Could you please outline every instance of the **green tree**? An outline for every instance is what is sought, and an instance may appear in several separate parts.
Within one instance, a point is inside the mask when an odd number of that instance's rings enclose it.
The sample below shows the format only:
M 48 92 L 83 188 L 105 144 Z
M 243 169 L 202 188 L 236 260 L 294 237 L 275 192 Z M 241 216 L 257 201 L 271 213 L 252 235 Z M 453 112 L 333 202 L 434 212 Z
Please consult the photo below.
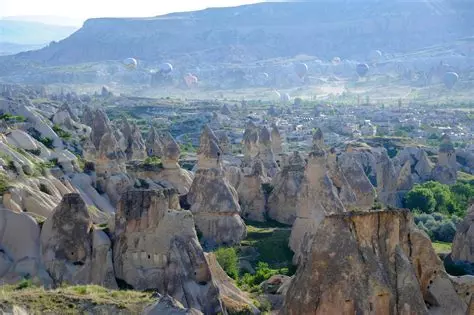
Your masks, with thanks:
M 425 213 L 430 213 L 434 212 L 436 205 L 436 200 L 434 196 L 432 191 L 427 188 L 417 185 L 409 192 L 407 194 L 405 198 L 405 206 L 410 209 L 413 210 L 417 209 Z
M 235 248 L 231 247 L 226 248 L 222 247 L 215 251 L 216 258 L 219 264 L 230 277 L 234 279 L 238 279 L 239 272 L 238 257 Z

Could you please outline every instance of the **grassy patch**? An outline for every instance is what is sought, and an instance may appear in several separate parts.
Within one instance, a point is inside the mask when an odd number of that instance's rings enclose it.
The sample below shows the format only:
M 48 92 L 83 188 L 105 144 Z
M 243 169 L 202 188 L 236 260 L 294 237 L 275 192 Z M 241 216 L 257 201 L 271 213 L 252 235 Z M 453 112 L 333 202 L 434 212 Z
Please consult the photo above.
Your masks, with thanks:
M 0 287 L 0 306 L 5 305 L 17 305 L 25 307 L 33 313 L 78 314 L 82 314 L 86 311 L 98 306 L 105 305 L 127 310 L 134 314 L 139 313 L 143 310 L 144 306 L 152 302 L 151 293 L 132 291 L 120 291 L 110 290 L 96 285 L 80 286 L 62 287 L 58 289 L 49 291 L 43 288 L 33 286 L 26 282 L 24 286 L 4 286 Z
M 450 253 L 452 249 L 452 243 L 443 242 L 437 241 L 436 241 L 432 243 L 433 247 L 438 254 L 441 253 Z
M 461 182 L 474 182 L 474 175 L 471 175 L 471 174 L 459 171 L 458 173 L 457 171 L 458 179 Z
M 253 222 L 247 222 L 247 238 L 241 242 L 241 245 L 246 246 L 250 246 L 256 248 L 260 255 L 259 260 L 268 264 L 272 268 L 283 268 L 292 266 L 293 253 L 288 246 L 291 232 L 291 228 L 276 222 L 263 223 Z

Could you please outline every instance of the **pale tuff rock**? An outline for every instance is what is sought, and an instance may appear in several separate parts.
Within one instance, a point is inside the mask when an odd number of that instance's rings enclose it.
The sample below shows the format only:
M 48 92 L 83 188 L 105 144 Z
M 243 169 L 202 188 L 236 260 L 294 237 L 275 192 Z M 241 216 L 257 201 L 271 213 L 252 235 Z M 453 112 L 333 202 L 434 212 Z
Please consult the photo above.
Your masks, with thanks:
M 263 185 L 270 183 L 270 178 L 265 176 L 265 170 L 262 161 L 258 160 L 255 160 L 251 174 L 241 176 L 241 181 L 237 189 L 243 217 L 247 219 L 260 222 L 264 222 L 266 220 L 265 216 L 266 206 L 266 197 Z
M 52 280 L 44 268 L 41 261 L 39 238 L 40 234 L 40 228 L 34 219 L 25 213 L 18 213 L 4 209 L 0 209 L 0 283 L 15 283 L 26 277 L 30 277 L 40 284 L 47 286 L 52 286 Z
M 258 146 L 259 138 L 259 128 L 251 121 L 247 123 L 245 131 L 243 137 L 242 141 L 244 157 L 244 163 L 251 165 L 251 161 L 258 155 L 259 151 L 259 144 Z
M 99 109 L 97 109 L 90 113 L 85 111 L 84 116 L 85 121 L 84 122 L 90 126 L 92 130 L 91 135 L 92 142 L 97 149 L 100 148 L 100 143 L 105 134 L 109 133 L 113 135 L 113 130 L 109 119 L 104 111 Z M 92 117 L 88 116 L 91 115 Z
M 331 179 L 327 166 L 327 155 L 325 151 L 315 146 L 309 156 L 307 165 L 302 178 L 296 204 L 296 219 L 293 225 L 290 237 L 289 245 L 295 254 L 293 260 L 296 263 L 300 263 L 308 253 L 312 243 L 313 238 L 321 222 L 327 215 L 335 213 L 341 213 L 346 211 L 340 199 L 338 198 L 337 191 Z
M 220 148 L 221 148 L 223 154 L 228 154 L 232 153 L 232 146 L 229 138 L 226 131 L 224 130 L 222 131 L 215 132 L 216 135 L 218 139 L 218 143 Z
M 167 181 L 178 190 L 181 195 L 186 195 L 192 184 L 193 178 L 193 174 L 185 169 L 181 168 L 178 162 L 180 155 L 180 148 L 170 133 L 167 132 L 160 135 L 161 165 L 147 165 L 142 163 L 133 165 L 129 163 L 127 166 L 128 173 L 133 177 L 139 179 L 150 179 L 156 181 Z
M 295 221 L 297 208 L 296 207 L 300 194 L 302 185 L 304 180 L 305 164 L 305 160 L 296 150 L 289 158 L 288 165 L 283 168 L 272 180 L 273 189 L 268 199 L 268 216 L 272 219 L 282 223 L 291 225 Z
M 207 124 L 203 128 L 200 138 L 200 146 L 197 153 L 198 155 L 198 168 L 201 169 L 218 168 L 222 168 L 222 151 L 219 146 L 219 142 L 216 136 L 212 130 Z
M 193 215 L 188 211 L 179 209 L 179 196 L 175 189 L 135 190 L 128 191 L 124 194 L 118 207 L 115 219 L 114 264 L 116 277 L 124 281 L 138 290 L 154 289 L 163 294 L 167 294 L 179 301 L 186 307 L 200 310 L 206 314 L 216 314 L 222 310 L 218 289 L 213 282 L 207 261 L 198 240 L 194 225 Z
M 272 147 L 273 153 L 277 155 L 282 153 L 283 152 L 282 145 L 282 138 L 277 126 L 274 124 L 272 124 L 271 136 L 272 142 Z
M 469 262 L 474 263 L 474 251 L 472 250 L 474 245 L 474 203 L 469 207 L 468 213 L 464 219 L 457 227 L 456 234 L 453 241 L 452 252 L 451 256 L 454 261 L 465 261 Z
M 150 157 L 151 156 L 161 157 L 163 153 L 162 144 L 161 144 L 159 132 L 157 131 L 155 127 L 152 126 L 149 131 L 147 136 L 146 143 L 145 142 L 146 146 L 147 153 Z
M 5 194 L 3 200 L 4 207 L 13 211 L 20 212 L 30 212 L 44 217 L 48 217 L 56 206 L 59 204 L 63 196 L 74 191 L 74 189 L 66 182 L 62 182 L 52 176 L 35 178 L 31 177 L 26 177 L 12 185 Z
M 226 104 L 224 104 L 221 109 L 220 112 L 222 115 L 226 115 L 228 116 L 232 115 L 232 111 L 230 110 L 228 105 Z
M 378 151 L 373 150 L 376 157 L 377 191 L 378 198 L 382 203 L 386 205 L 397 206 L 402 206 L 401 200 L 398 200 L 397 193 L 397 175 L 392 161 L 389 157 L 385 149 Z
M 117 288 L 112 263 L 112 256 L 111 243 L 108 237 L 103 231 L 94 229 L 86 205 L 78 193 L 66 194 L 59 205 L 47 219 L 43 225 L 40 237 L 42 261 L 57 286 L 63 283 L 74 284 L 97 284 L 112 288 Z
M 333 183 L 337 190 L 338 196 L 346 208 L 356 208 L 360 207 L 364 208 L 368 206 L 363 203 L 358 203 L 357 197 L 349 183 L 347 179 L 338 162 L 338 157 L 335 150 L 331 149 L 328 153 L 327 164 L 329 175 Z
M 367 208 L 372 206 L 376 198 L 376 191 L 369 179 L 366 175 L 364 171 L 363 167 L 356 159 L 353 154 L 349 153 L 342 153 L 337 159 L 338 164 L 348 183 L 356 197 L 356 202 L 359 207 L 363 208 Z
M 441 142 L 438 153 L 438 162 L 432 171 L 432 179 L 438 181 L 443 184 L 448 184 L 450 185 L 455 183 L 457 179 L 457 170 L 456 153 L 453 145 L 451 141 L 449 136 L 445 134 L 441 139 Z
M 263 163 L 267 172 L 268 176 L 273 177 L 279 170 L 278 164 L 276 163 L 274 155 L 272 148 L 272 141 L 270 132 L 267 127 L 263 126 L 260 130 L 258 144 L 259 152 L 257 156 Z
M 135 123 L 130 124 L 126 118 L 124 118 L 118 123 L 116 133 L 120 136 L 116 137 L 118 141 L 120 146 L 125 153 L 128 160 L 142 160 L 146 158 L 146 146 L 141 134 L 140 130 Z
M 164 168 L 172 169 L 173 168 L 179 168 L 178 162 L 180 155 L 181 151 L 179 146 L 175 140 L 169 132 L 165 132 L 160 138 L 162 145 L 162 150 L 163 148 L 161 159 Z
M 179 302 L 168 295 L 162 295 L 157 301 L 151 305 L 145 308 L 141 315 L 203 315 L 202 312 L 195 309 L 187 309 Z
M 400 191 L 407 191 L 411 190 L 414 184 L 412 175 L 411 174 L 411 165 L 409 161 L 406 161 L 402 168 L 400 170 L 397 181 L 397 190 Z
M 312 142 L 313 148 L 318 147 L 322 149 L 323 147 L 324 149 L 324 139 L 322 131 L 320 128 L 317 128 L 313 134 L 313 137 Z
M 451 282 L 452 282 L 459 297 L 468 305 L 470 305 L 472 297 L 474 296 L 474 276 L 470 275 L 466 275 L 462 276 L 454 276 L 450 277 Z M 469 315 L 474 314 L 474 313 L 469 313 L 465 313 Z M 468 306 L 468 310 L 469 312 L 469 308 Z
M 211 244 L 222 245 L 230 245 L 239 243 L 246 235 L 246 227 L 240 216 L 241 210 L 238 201 L 238 196 L 235 190 L 229 183 L 225 177 L 223 169 L 217 168 L 212 168 L 210 169 L 199 169 L 195 174 L 195 178 L 187 196 L 187 200 L 191 207 L 190 209 L 194 215 L 196 227 L 202 234 L 205 241 Z
M 281 314 L 395 314 L 464 314 L 467 308 L 466 303 L 458 297 L 452 284 L 433 248 L 428 237 L 415 226 L 408 211 L 376 211 L 370 212 L 335 214 L 327 217 L 322 221 L 317 230 L 309 253 L 289 287 Z
M 402 150 L 394 159 L 394 160 L 399 167 L 403 167 L 409 161 L 411 172 L 412 180 L 414 183 L 418 183 L 428 181 L 431 177 L 433 167 L 426 153 L 422 148 L 412 147 L 407 147 Z
M 213 281 L 216 285 L 218 287 L 223 304 L 230 314 L 234 314 L 245 311 L 245 314 L 260 314 L 260 312 L 254 305 L 250 297 L 246 293 L 242 291 L 235 285 L 233 280 L 229 277 L 219 264 L 214 253 L 207 253 L 205 256 L 210 268 Z

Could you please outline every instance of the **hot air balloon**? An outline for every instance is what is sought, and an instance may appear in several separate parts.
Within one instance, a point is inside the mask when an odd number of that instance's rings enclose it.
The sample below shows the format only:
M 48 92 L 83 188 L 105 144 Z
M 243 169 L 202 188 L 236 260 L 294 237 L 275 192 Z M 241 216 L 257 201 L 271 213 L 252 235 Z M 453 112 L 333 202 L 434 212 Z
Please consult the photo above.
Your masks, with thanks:
M 458 74 L 454 72 L 448 72 L 444 74 L 443 81 L 445 85 L 448 89 L 452 89 L 457 82 L 459 78 Z
M 184 80 L 188 88 L 191 88 L 197 85 L 198 81 L 198 78 L 195 76 L 189 73 L 184 78 Z
M 268 82 L 269 77 L 268 73 L 263 72 L 263 73 L 258 74 L 257 79 L 257 83 L 261 85 L 263 85 Z
M 369 55 L 369 59 L 372 63 L 376 63 L 379 62 L 382 56 L 382 52 L 379 50 L 372 50 Z
M 341 63 L 341 61 L 340 57 L 334 57 L 331 61 L 333 65 L 337 65 Z
M 173 66 L 169 63 L 164 63 L 160 65 L 159 68 L 160 73 L 167 74 L 171 73 L 173 70 Z
M 306 75 L 308 71 L 308 66 L 304 63 L 299 63 L 295 64 L 295 71 L 297 75 L 301 78 L 304 78 Z
M 363 63 L 362 64 L 358 64 L 356 67 L 356 71 L 357 73 L 360 77 L 364 77 L 368 72 L 369 70 L 369 66 L 367 64 Z
M 137 60 L 134 58 L 126 58 L 123 62 L 123 63 L 125 66 L 127 68 L 131 70 L 136 69 L 136 68 L 138 64 Z

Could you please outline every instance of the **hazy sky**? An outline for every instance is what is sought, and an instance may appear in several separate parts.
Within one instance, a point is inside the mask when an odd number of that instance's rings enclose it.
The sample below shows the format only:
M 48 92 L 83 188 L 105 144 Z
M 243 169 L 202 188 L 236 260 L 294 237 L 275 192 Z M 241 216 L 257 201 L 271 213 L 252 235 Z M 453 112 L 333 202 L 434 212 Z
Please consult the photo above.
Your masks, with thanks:
M 111 17 L 115 16 L 126 17 L 130 17 L 153 16 L 171 12 L 196 10 L 208 7 L 229 6 L 261 2 L 257 0 L 131 0 L 127 1 L 121 0 L 0 0 L 0 17 L 15 16 L 45 15 L 66 17 L 81 20 L 93 17 Z

